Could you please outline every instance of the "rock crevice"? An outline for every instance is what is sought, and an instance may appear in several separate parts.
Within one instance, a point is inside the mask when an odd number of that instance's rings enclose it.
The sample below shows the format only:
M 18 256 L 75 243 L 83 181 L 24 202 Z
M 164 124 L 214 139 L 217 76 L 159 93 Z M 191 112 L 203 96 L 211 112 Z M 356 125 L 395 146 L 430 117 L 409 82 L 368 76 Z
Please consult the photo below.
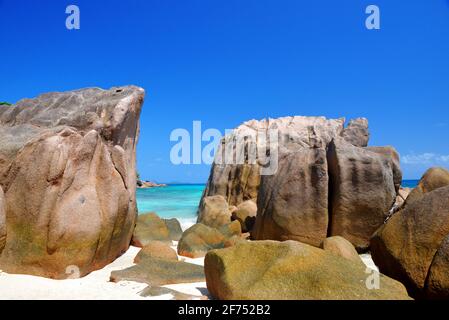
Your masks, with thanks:
M 369 138 L 368 121 L 363 118 L 351 120 L 345 128 L 345 119 L 327 119 L 323 117 L 287 117 L 285 118 L 248 121 L 223 138 L 204 193 L 200 205 L 209 197 L 218 195 L 223 196 L 230 206 L 236 206 L 248 200 L 257 201 L 257 214 L 252 236 L 256 240 L 296 240 L 317 246 L 328 236 L 343 236 L 352 242 L 360 252 L 368 249 L 370 237 L 384 222 L 396 198 L 402 178 L 399 162 L 399 154 L 391 147 L 367 147 Z M 254 153 L 246 156 L 243 163 L 224 163 L 220 162 L 226 155 L 234 157 L 242 150 Z M 262 163 L 268 161 L 270 165 L 275 164 L 277 168 L 271 172 L 262 172 Z M 270 140 L 270 133 L 276 131 L 275 141 Z M 249 168 L 251 174 L 241 175 Z M 256 162 L 246 161 L 256 156 Z M 271 157 L 260 157 L 264 152 Z M 265 138 L 259 138 L 261 132 Z

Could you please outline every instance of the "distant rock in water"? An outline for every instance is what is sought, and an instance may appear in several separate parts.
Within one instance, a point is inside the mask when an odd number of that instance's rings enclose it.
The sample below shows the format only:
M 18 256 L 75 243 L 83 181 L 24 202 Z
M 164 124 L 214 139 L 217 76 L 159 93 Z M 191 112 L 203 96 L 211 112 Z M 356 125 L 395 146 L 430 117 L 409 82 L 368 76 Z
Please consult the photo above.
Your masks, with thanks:
M 137 188 L 143 189 L 159 187 L 165 187 L 168 185 L 164 184 L 160 184 L 153 182 L 149 181 L 137 180 Z
M 329 236 L 342 236 L 349 240 L 360 251 L 367 250 L 371 236 L 384 222 L 395 202 L 402 178 L 399 162 L 399 154 L 391 147 L 367 147 L 369 138 L 368 121 L 363 118 L 351 120 L 345 128 L 345 119 L 327 119 L 323 117 L 304 117 L 297 116 L 246 122 L 224 137 L 218 150 L 200 206 L 202 208 L 206 199 L 212 196 L 223 196 L 230 206 L 238 206 L 247 201 L 251 200 L 257 203 L 255 223 L 251 231 L 254 240 L 295 240 L 316 246 Z
M 135 224 L 137 211 L 135 194 L 136 190 L 135 164 L 137 139 L 139 132 L 139 119 L 145 93 L 141 87 L 128 86 L 108 89 L 91 88 L 67 92 L 46 93 L 34 99 L 24 99 L 12 106 L 0 105 L 0 187 L 4 193 L 4 209 L 0 208 L 0 238 L 3 248 L 0 258 L 0 269 L 10 273 L 24 273 L 59 279 L 68 278 L 67 271 L 77 269 L 81 276 L 107 265 L 128 249 Z M 6 236 L 2 226 L 3 216 L 6 216 Z

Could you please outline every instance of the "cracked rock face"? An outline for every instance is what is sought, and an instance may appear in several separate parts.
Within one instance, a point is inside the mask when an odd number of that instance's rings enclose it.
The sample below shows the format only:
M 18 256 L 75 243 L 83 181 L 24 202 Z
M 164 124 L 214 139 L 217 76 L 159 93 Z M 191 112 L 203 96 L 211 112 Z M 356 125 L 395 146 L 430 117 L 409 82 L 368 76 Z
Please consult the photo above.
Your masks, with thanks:
M 257 203 L 257 214 L 252 236 L 256 240 L 294 240 L 317 246 L 328 236 L 344 236 L 360 251 L 366 250 L 371 236 L 383 223 L 394 203 L 402 178 L 399 162 L 399 156 L 393 147 L 367 147 L 369 136 L 367 120 L 362 118 L 351 120 L 345 127 L 345 119 L 327 119 L 323 117 L 302 117 L 297 116 L 258 121 L 254 120 L 244 123 L 224 138 L 216 157 L 202 201 L 210 196 L 221 195 L 232 205 L 236 206 L 245 201 L 252 200 Z M 245 155 L 243 163 L 230 163 L 221 160 L 231 153 L 235 160 L 242 151 Z M 272 172 L 262 171 L 268 164 L 276 167 Z M 278 131 L 273 142 L 269 133 L 273 130 Z M 250 153 L 256 156 L 256 161 L 251 161 Z
M 330 180 L 329 190 L 330 194 L 330 213 L 329 234 L 341 236 L 350 241 L 358 251 L 364 251 L 368 249 L 371 237 L 384 222 L 395 201 L 396 196 L 395 181 L 395 163 L 393 159 L 399 158 L 394 150 L 394 156 L 386 156 L 383 152 L 369 148 L 359 148 L 337 138 L 329 144 L 328 155 L 328 160 Z
M 221 195 L 232 205 L 236 206 L 245 201 L 250 200 L 256 201 L 263 175 L 270 176 L 274 174 L 280 166 L 276 161 L 270 162 L 270 159 L 276 159 L 275 154 L 265 155 L 275 149 L 269 144 L 272 140 L 276 139 L 278 148 L 276 148 L 277 155 L 281 157 L 286 153 L 313 148 L 324 148 L 334 137 L 343 135 L 345 131 L 344 125 L 345 119 L 327 119 L 323 117 L 308 117 L 297 116 L 274 119 L 267 119 L 259 121 L 253 120 L 244 123 L 223 139 L 212 168 L 210 176 L 204 193 L 204 197 L 208 196 Z M 238 155 L 243 153 L 255 155 L 256 160 L 249 157 L 238 163 Z M 226 157 L 230 153 L 235 161 L 228 161 Z M 270 132 L 276 132 L 274 139 L 270 136 Z M 221 156 L 221 162 L 216 160 Z M 268 169 L 262 172 L 262 168 Z
M 0 244 L 4 233 L 3 248 L 0 246 L 0 269 L 10 273 L 24 273 L 59 279 L 67 278 L 73 270 L 81 276 L 106 265 L 127 250 L 131 239 L 137 214 L 135 198 L 136 179 L 135 170 L 136 147 L 139 129 L 139 117 L 144 98 L 144 89 L 131 86 L 104 90 L 95 88 L 59 93 L 48 93 L 33 99 L 25 99 L 12 106 L 0 106 L 0 187 L 4 193 L 4 214 L 6 228 L 2 228 L 2 197 L 0 193 Z

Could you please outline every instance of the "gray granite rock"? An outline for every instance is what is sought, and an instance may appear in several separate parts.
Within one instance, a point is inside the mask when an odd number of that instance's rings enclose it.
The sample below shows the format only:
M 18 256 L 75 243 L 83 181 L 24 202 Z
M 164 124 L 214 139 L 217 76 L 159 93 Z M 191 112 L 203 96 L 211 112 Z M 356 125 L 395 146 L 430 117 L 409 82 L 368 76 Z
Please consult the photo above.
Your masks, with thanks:
M 140 112 L 144 98 L 144 90 L 133 86 L 105 89 L 93 88 L 64 92 L 47 93 L 33 99 L 23 99 L 13 106 L 0 105 L 0 184 L 4 192 L 8 232 L 0 259 L 0 268 L 7 272 L 31 274 L 59 279 L 67 277 L 66 270 L 76 267 L 82 275 L 103 267 L 127 250 L 135 224 L 136 214 L 135 190 L 136 186 L 135 164 Z

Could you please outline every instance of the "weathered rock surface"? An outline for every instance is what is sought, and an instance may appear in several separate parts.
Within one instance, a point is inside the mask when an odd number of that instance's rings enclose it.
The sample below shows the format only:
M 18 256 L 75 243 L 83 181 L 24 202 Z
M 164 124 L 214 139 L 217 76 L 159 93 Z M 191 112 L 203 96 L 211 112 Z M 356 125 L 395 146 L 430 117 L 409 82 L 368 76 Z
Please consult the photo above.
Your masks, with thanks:
M 172 284 L 202 282 L 205 280 L 204 275 L 204 270 L 202 266 L 179 261 L 153 258 L 145 259 L 136 265 L 126 269 L 112 272 L 110 279 L 112 282 L 127 281 L 134 281 L 148 284 L 152 286 L 158 286 Z
M 227 202 L 231 205 L 237 205 L 242 202 L 247 200 L 256 199 L 260 182 L 260 168 L 258 164 L 243 164 L 239 165 L 235 164 L 230 164 L 226 165 L 214 163 L 212 166 L 211 173 L 203 197 L 209 196 L 220 195 L 226 198 Z
M 248 200 L 243 202 L 236 207 L 232 212 L 232 220 L 236 220 L 239 221 L 243 232 L 249 232 L 253 229 L 256 218 L 257 212 L 257 204 L 252 200 Z
M 295 241 L 278 242 L 272 241 L 252 241 L 238 244 L 230 248 L 210 251 L 205 257 L 205 271 L 207 287 L 211 295 L 217 299 L 226 300 L 293 300 L 316 299 L 324 300 L 329 299 L 337 300 L 354 299 L 409 299 L 404 286 L 398 282 L 383 275 L 379 275 L 379 288 L 368 289 L 367 284 L 369 277 L 364 266 L 323 250 Z
M 400 191 L 402 180 L 402 172 L 400 166 L 400 158 L 399 154 L 394 147 L 390 146 L 386 146 L 384 147 L 368 147 L 364 149 L 370 151 L 371 151 L 383 156 L 386 162 L 387 162 L 392 166 L 393 179 L 396 192 Z
M 395 183 L 395 164 L 391 157 L 379 152 L 374 152 L 369 149 L 356 147 L 340 139 L 330 142 L 328 154 L 330 181 L 330 217 L 330 234 L 341 236 L 350 241 L 358 250 L 362 251 L 368 249 L 370 238 L 374 233 L 384 222 L 395 201 L 396 196 Z
M 163 242 L 157 241 L 152 241 L 141 249 L 134 259 L 134 263 L 138 264 L 145 260 L 154 258 L 177 261 L 178 257 L 176 251 L 167 244 Z
M 154 212 L 142 214 L 138 216 L 136 225 L 132 239 L 132 245 L 139 247 L 143 247 L 147 245 L 153 241 L 157 241 L 164 242 L 170 244 L 172 243 L 172 239 L 170 237 L 170 232 L 167 227 L 166 222 L 162 219 Z
M 174 241 L 179 241 L 181 237 L 183 232 L 182 229 L 180 222 L 177 219 L 173 218 L 171 219 L 163 219 L 169 232 L 169 238 Z
M 223 196 L 217 195 L 203 198 L 199 208 L 198 217 L 198 222 L 213 228 L 218 228 L 231 222 L 231 213 L 228 204 L 226 200 Z
M 382 225 L 395 201 L 402 178 L 399 162 L 399 154 L 391 147 L 367 147 L 369 136 L 367 120 L 362 118 L 349 121 L 348 127 L 344 127 L 345 119 L 327 119 L 323 117 L 288 117 L 284 118 L 246 122 L 224 138 L 216 157 L 202 201 L 213 195 L 222 195 L 229 205 L 239 205 L 243 202 L 252 200 L 257 202 L 257 212 L 255 224 L 252 230 L 242 224 L 244 231 L 250 231 L 254 240 L 295 240 L 318 246 L 328 236 L 340 235 L 346 238 L 361 251 L 366 250 L 371 236 Z M 243 162 L 230 164 L 222 159 L 230 158 L 230 154 L 234 160 L 243 158 Z M 236 220 L 238 211 L 233 211 Z M 276 136 L 270 136 L 275 130 Z
M 430 269 L 439 249 L 442 248 L 438 255 L 443 257 L 446 250 L 443 241 L 449 234 L 449 186 L 440 188 L 425 194 L 419 199 L 407 204 L 404 209 L 393 215 L 383 227 L 378 230 L 371 240 L 371 251 L 373 259 L 381 272 L 404 283 L 411 295 L 418 297 L 425 297 L 426 283 Z M 441 265 L 436 258 L 434 276 L 440 274 L 438 265 Z M 446 283 L 445 280 L 438 280 L 434 283 Z M 445 291 L 448 287 L 437 290 Z
M 324 148 L 303 148 L 302 150 L 281 155 L 279 159 L 279 169 L 275 175 L 262 177 L 262 183 L 259 191 L 257 207 L 258 213 L 252 235 L 255 240 L 295 240 L 318 246 L 327 237 L 328 223 L 328 182 L 326 152 Z
M 159 241 L 167 243 L 171 245 L 172 241 L 179 241 L 182 235 L 182 229 L 178 219 L 162 219 L 154 212 L 139 214 L 137 221 L 132 240 L 132 245 L 139 247 L 143 247 L 152 242 L 153 241 Z
M 443 241 L 439 248 L 434 257 L 429 271 L 425 288 L 425 297 L 432 299 L 442 299 L 446 300 L 449 299 L 449 234 Z
M 6 213 L 4 205 L 5 204 L 4 199 L 4 194 L 2 189 L 0 186 L 0 254 L 1 254 L 5 245 L 6 237 Z
M 229 205 L 237 205 L 247 200 L 253 200 L 257 203 L 257 196 L 261 179 L 261 172 L 268 173 L 277 166 L 273 157 L 267 156 L 270 152 L 274 153 L 278 145 L 280 154 L 291 151 L 297 151 L 303 148 L 319 145 L 325 147 L 333 138 L 344 134 L 344 119 L 333 120 L 322 117 L 306 117 L 297 116 L 274 119 L 265 119 L 260 121 L 252 120 L 244 123 L 224 137 L 217 153 L 203 197 L 217 195 L 222 195 L 227 201 Z M 345 139 L 358 140 L 363 140 L 366 132 L 362 132 L 362 137 L 355 137 L 361 132 L 358 130 L 348 130 L 345 134 Z M 365 120 L 360 120 L 356 122 L 361 124 Z M 276 131 L 274 136 L 269 134 Z
M 405 205 L 411 204 L 413 202 L 423 197 L 423 195 L 427 193 L 442 187 L 449 186 L 449 171 L 443 168 L 437 167 L 428 169 L 419 182 L 417 187 L 412 190 L 407 198 Z
M 136 219 L 135 191 L 136 187 L 135 155 L 139 126 L 139 118 L 144 96 L 144 89 L 130 86 L 103 90 L 94 88 L 68 92 L 44 94 L 34 99 L 25 99 L 12 106 L 0 106 L 0 185 L 4 192 L 4 196 L 7 233 L 0 259 L 0 268 L 7 272 L 31 274 L 54 278 L 66 278 L 66 268 L 78 266 L 81 276 L 104 266 L 126 251 L 129 245 Z
M 359 118 L 350 120 L 347 126 L 343 131 L 342 136 L 346 141 L 355 146 L 360 147 L 367 147 L 368 145 L 370 134 L 369 135 L 368 123 L 367 119 L 363 118 Z
M 213 249 L 224 248 L 234 244 L 238 241 L 234 237 L 241 238 L 241 227 L 239 221 L 235 221 L 227 225 L 223 226 L 218 229 L 207 226 L 203 224 L 199 223 L 186 230 L 178 244 L 178 254 L 185 257 L 196 258 L 205 256 L 207 252 Z
M 338 236 L 333 236 L 335 237 L 330 237 L 326 239 L 321 243 L 320 247 L 324 250 L 342 257 L 350 260 L 357 263 L 363 263 L 362 259 L 361 259 L 353 245 L 349 241 L 342 237 Z

